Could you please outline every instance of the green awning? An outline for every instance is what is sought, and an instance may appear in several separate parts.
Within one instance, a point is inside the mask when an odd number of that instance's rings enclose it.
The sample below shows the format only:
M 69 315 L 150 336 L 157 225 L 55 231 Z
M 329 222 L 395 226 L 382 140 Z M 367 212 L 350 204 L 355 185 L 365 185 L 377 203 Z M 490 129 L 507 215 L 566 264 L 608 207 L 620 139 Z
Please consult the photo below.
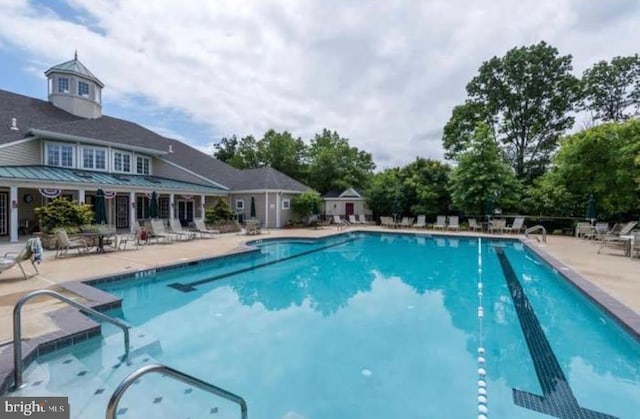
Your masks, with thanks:
M 194 194 L 223 194 L 227 192 L 224 188 L 187 182 L 155 176 L 136 175 L 121 173 L 111 173 L 64 168 L 49 166 L 0 166 L 0 180 L 21 180 L 38 183 L 34 186 L 48 186 L 47 183 L 54 183 L 60 186 L 67 184 L 69 188 L 78 188 L 73 184 L 93 185 L 97 188 L 109 189 L 109 187 L 139 191 L 148 191 L 155 190 L 159 192 L 164 191 L 188 192 Z

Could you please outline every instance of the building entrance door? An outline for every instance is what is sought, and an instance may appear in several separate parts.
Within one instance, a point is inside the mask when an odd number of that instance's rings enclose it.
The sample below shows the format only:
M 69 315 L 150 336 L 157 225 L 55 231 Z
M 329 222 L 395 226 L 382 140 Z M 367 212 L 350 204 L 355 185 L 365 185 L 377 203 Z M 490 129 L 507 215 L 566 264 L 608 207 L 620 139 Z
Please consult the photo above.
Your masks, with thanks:
M 345 203 L 345 215 L 348 219 L 348 216 L 353 215 L 354 215 L 354 203 Z
M 129 197 L 126 195 L 117 195 L 115 199 L 116 201 L 116 228 L 129 228 Z
M 183 226 L 185 226 L 194 219 L 194 201 L 188 200 L 190 201 L 180 200 L 176 202 L 178 206 L 177 217 Z

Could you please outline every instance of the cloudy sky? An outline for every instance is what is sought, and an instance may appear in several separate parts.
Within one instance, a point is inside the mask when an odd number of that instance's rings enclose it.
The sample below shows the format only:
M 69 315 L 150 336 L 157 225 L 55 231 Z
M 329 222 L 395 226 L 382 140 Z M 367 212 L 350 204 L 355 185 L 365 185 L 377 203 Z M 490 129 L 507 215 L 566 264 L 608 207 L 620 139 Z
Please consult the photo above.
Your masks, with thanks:
M 576 75 L 599 60 L 638 53 L 640 0 L 262 0 L 258 1 L 214 0 L 90 0 L 48 1 L 0 0 L 0 88 L 46 100 L 45 69 L 72 58 L 76 49 L 80 59 L 104 84 L 103 113 L 132 120 L 210 153 L 221 138 L 232 134 L 261 136 L 267 129 L 286 130 L 306 141 L 326 127 L 337 131 L 355 146 L 371 153 L 379 169 L 406 164 L 418 156 L 442 159 L 441 132 L 453 106 L 465 100 L 465 86 L 485 59 L 503 55 L 510 48 L 547 41 L 563 54 L 572 54 Z

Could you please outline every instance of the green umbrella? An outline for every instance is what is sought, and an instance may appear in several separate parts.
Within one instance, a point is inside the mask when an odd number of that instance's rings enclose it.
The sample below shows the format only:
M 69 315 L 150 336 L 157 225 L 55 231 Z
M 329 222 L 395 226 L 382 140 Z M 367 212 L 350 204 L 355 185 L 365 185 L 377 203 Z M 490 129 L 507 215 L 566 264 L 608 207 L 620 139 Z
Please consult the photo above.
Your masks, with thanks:
M 159 210 L 157 193 L 153 190 L 151 197 L 151 199 L 149 207 L 149 217 L 152 218 L 158 218 L 159 216 Z
M 107 224 L 106 209 L 106 204 L 104 191 L 102 189 L 98 189 L 96 193 L 96 199 L 94 208 L 95 214 L 95 220 L 96 224 Z
M 251 197 L 250 212 L 250 217 L 252 218 L 256 218 L 256 214 L 255 199 L 254 197 Z
M 590 194 L 586 210 L 585 218 L 590 220 L 592 224 L 596 218 L 596 201 L 593 195 L 594 194 Z

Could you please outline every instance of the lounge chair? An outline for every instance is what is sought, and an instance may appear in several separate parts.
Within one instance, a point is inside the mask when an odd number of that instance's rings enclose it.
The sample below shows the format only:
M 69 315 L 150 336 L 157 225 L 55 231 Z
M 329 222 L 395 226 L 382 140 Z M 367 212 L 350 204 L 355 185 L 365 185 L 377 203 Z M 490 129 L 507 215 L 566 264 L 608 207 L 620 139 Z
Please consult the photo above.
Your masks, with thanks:
M 0 273 L 4 272 L 12 267 L 17 265 L 20 269 L 25 280 L 27 280 L 28 276 L 24 268 L 21 263 L 28 260 L 30 261 L 36 273 L 34 275 L 40 274 L 36 265 L 36 264 L 41 262 L 42 258 L 42 247 L 40 238 L 30 238 L 23 249 L 19 253 L 15 254 L 11 252 L 6 253 L 0 260 Z
M 357 220 L 355 215 L 350 215 L 348 216 L 349 220 L 349 223 L 352 224 L 359 224 L 361 223 Z
M 399 227 L 404 228 L 409 228 L 413 226 L 413 221 L 414 221 L 413 217 L 403 217 L 400 223 L 399 222 Z
M 342 219 L 340 215 L 334 215 L 333 217 L 334 223 L 336 226 L 338 230 L 342 229 L 350 225 L 349 224 L 346 220 L 344 220 Z
M 166 230 L 165 226 L 163 221 L 159 219 L 151 219 L 149 223 L 150 228 L 146 228 L 148 240 L 155 239 L 157 243 L 163 242 L 166 243 L 171 243 L 175 240 L 182 238 L 180 235 L 172 233 Z
M 57 241 L 56 253 L 55 256 L 56 258 L 61 257 L 68 254 L 69 249 L 77 249 L 78 254 L 84 253 L 88 253 L 89 249 L 88 242 L 84 239 L 77 239 L 71 240 L 67 234 L 66 230 L 62 229 L 58 229 L 55 233 Z
M 482 231 L 482 226 L 477 222 L 476 218 L 469 218 L 468 221 L 469 230 L 474 231 Z
M 424 215 L 418 215 L 417 218 L 417 220 L 413 225 L 414 228 L 426 228 L 426 216 Z
M 174 218 L 175 219 L 170 219 L 169 222 L 171 229 L 171 233 L 177 234 L 181 236 L 185 240 L 191 240 L 195 239 L 196 235 L 196 233 L 192 231 L 187 231 L 183 229 L 181 224 L 179 220 Z
M 208 236 L 215 237 L 220 234 L 220 230 L 207 228 L 204 219 L 199 218 L 201 219 L 194 219 L 193 223 L 194 223 L 195 228 L 192 230 L 201 234 L 201 238 L 205 238 Z
M 524 224 L 525 217 L 516 217 L 513 222 L 511 226 L 506 226 L 504 229 L 506 232 L 513 233 L 513 232 L 518 233 L 525 230 L 526 228 Z
M 592 225 L 588 222 L 577 222 L 575 226 L 575 237 L 580 237 L 584 238 L 589 234 L 591 233 L 592 229 Z
M 245 221 L 245 234 L 250 235 L 254 235 L 261 234 L 261 230 L 259 221 L 255 219 L 250 219 Z
M 359 223 L 365 225 L 372 224 L 372 222 L 366 220 L 366 216 L 364 214 L 360 214 L 358 215 L 357 215 Z
M 503 234 L 505 230 L 506 226 L 506 220 L 504 219 L 492 219 L 489 223 L 489 232 L 492 233 L 498 233 Z
M 620 236 L 628 236 L 638 223 L 639 222 L 634 221 L 630 221 L 616 234 L 610 234 L 602 236 L 600 246 L 597 252 L 599 254 L 604 247 L 621 248 L 627 248 L 629 238 Z M 635 239 L 634 244 L 635 246 Z
M 455 230 L 459 231 L 460 227 L 459 222 L 459 217 L 457 216 L 449 216 L 448 218 L 448 222 L 447 229 L 451 230 Z
M 433 224 L 433 229 L 440 229 L 444 230 L 446 227 L 446 217 L 443 215 L 438 215 L 436 219 L 436 221 L 434 225 Z
M 381 216 L 380 219 L 381 225 L 382 227 L 386 227 L 395 228 L 397 225 L 394 221 L 392 217 L 386 216 Z

